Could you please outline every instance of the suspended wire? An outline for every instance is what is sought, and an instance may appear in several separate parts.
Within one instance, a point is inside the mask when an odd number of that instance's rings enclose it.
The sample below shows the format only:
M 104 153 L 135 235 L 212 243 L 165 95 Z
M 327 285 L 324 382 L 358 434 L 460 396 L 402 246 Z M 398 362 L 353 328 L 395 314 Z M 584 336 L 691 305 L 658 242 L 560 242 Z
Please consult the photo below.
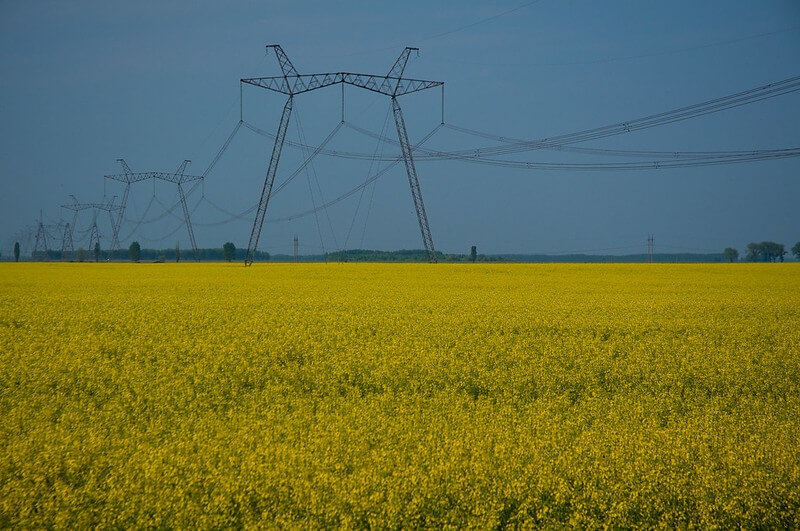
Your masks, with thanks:
M 493 155 L 501 155 L 538 150 L 551 150 L 600 155 L 643 157 L 663 157 L 692 159 L 711 158 L 726 158 L 730 155 L 739 156 L 753 152 L 735 151 L 709 151 L 703 152 L 669 151 L 604 150 L 588 148 L 567 147 L 572 144 L 608 137 L 685 120 L 738 107 L 800 90 L 800 75 L 791 78 L 697 104 L 601 127 L 535 140 L 520 140 L 484 133 L 463 127 L 446 124 L 449 129 L 501 142 L 503 145 L 452 151 L 442 151 L 423 148 L 415 155 L 415 159 L 421 161 L 438 159 L 471 161 Z M 373 160 L 374 154 L 324 150 L 319 153 L 335 157 Z M 397 141 L 347 123 L 347 126 L 366 135 L 397 146 Z M 275 136 L 245 122 L 246 127 L 258 134 L 272 138 Z M 660 164 L 653 162 L 630 169 L 647 169 Z M 286 142 L 293 148 L 312 149 L 306 145 Z M 561 168 L 556 164 L 549 164 L 548 169 L 575 169 L 570 166 Z
M 213 222 L 197 223 L 193 223 L 194 225 L 207 227 L 220 226 L 236 221 L 246 220 L 252 222 L 254 218 L 249 215 L 258 208 L 258 204 L 256 203 L 245 210 L 237 214 L 224 209 L 204 196 L 203 200 L 215 209 L 229 217 L 225 219 Z
M 318 207 L 294 215 L 278 218 L 269 219 L 265 222 L 274 223 L 289 221 L 313 214 L 316 210 L 330 206 L 346 199 L 370 184 L 374 182 L 393 168 L 403 160 L 402 156 L 397 156 L 392 162 L 385 166 L 364 182 L 334 199 Z M 430 138 L 442 128 L 442 124 L 439 124 L 431 131 L 417 144 L 411 149 L 413 150 L 425 144 Z
M 414 147 L 416 160 L 454 160 L 498 166 L 538 170 L 594 171 L 603 170 L 642 170 L 719 165 L 779 159 L 800 156 L 800 147 L 768 150 L 736 151 L 654 151 L 620 150 L 580 147 L 571 145 L 673 123 L 710 114 L 791 93 L 800 91 L 800 75 L 784 80 L 692 105 L 610 125 L 534 140 L 522 140 L 495 135 L 449 124 L 440 124 Z M 319 146 L 311 146 L 305 143 L 298 119 L 299 143 L 286 139 L 287 145 L 311 154 L 307 156 L 299 168 L 276 188 L 275 193 L 280 192 L 303 170 L 311 163 L 322 203 L 316 206 L 312 189 L 313 209 L 294 215 L 268 221 L 272 223 L 294 219 L 316 213 L 361 191 L 357 213 L 366 187 L 373 183 L 403 159 L 398 156 L 384 155 L 382 145 L 399 145 L 398 141 L 384 135 L 385 127 L 380 134 L 368 131 L 346 122 L 340 122 Z M 390 163 L 359 185 L 330 201 L 325 203 L 312 161 L 319 154 L 335 157 L 370 160 L 370 169 L 375 162 Z M 664 158 L 660 160 L 637 162 L 591 163 L 566 163 L 504 160 L 491 157 L 536 150 L 547 150 L 599 156 Z M 422 147 L 441 127 L 502 143 L 499 145 L 452 151 L 441 151 Z M 328 143 L 339 131 L 343 125 L 379 141 L 380 152 L 362 153 L 325 149 Z M 156 197 L 154 181 L 153 195 L 143 215 L 137 220 L 125 219 L 136 224 L 130 235 L 135 234 L 142 225 L 155 223 L 169 216 L 182 220 L 174 211 L 180 207 L 180 199 L 169 207 Z M 203 173 L 204 178 L 210 173 L 227 150 L 243 125 L 257 134 L 275 139 L 273 135 L 247 122 L 239 120 L 210 164 Z M 225 210 L 208 199 L 204 193 L 194 210 L 204 201 L 230 218 L 212 223 L 197 223 L 202 226 L 215 226 L 246 218 L 258 205 L 252 206 L 238 214 Z M 154 201 L 165 209 L 160 215 L 152 219 L 146 219 Z M 186 196 L 190 196 L 203 183 L 203 179 L 194 182 Z M 92 231 L 94 226 L 84 231 L 77 231 L 79 239 Z M 346 237 L 348 242 L 353 228 L 352 223 Z M 174 234 L 177 230 L 162 238 L 149 241 L 159 241 Z M 329 214 L 328 221 L 333 232 Z
M 160 242 L 165 240 L 173 236 L 177 233 L 182 229 L 185 229 L 185 223 L 180 221 L 175 228 L 171 230 L 164 236 L 151 238 L 139 232 L 136 236 L 144 241 L 151 242 Z
M 364 186 L 361 191 L 345 241 L 344 246 L 347 249 L 350 237 L 356 221 L 357 217 L 366 189 Z M 374 192 L 377 185 L 377 180 L 373 184 L 372 191 L 364 222 L 364 229 L 362 232 L 361 245 L 362 247 L 367 224 L 374 196 Z M 377 158 L 379 150 L 382 154 L 384 143 L 379 141 L 376 145 L 373 159 L 371 161 L 366 174 L 368 179 Z M 381 132 L 384 136 L 388 125 L 391 108 L 387 108 L 387 110 Z
M 644 162 L 601 163 L 568 163 L 524 161 L 513 161 L 501 159 L 493 159 L 485 156 L 487 148 L 478 153 L 476 149 L 468 157 L 454 152 L 434 152 L 439 154 L 439 159 L 458 160 L 487 165 L 536 170 L 600 171 L 605 170 L 644 170 L 666 168 L 693 167 L 750 162 L 772 159 L 790 158 L 800 156 L 800 147 L 770 150 L 686 152 L 638 151 L 628 152 L 637 156 L 665 156 L 669 159 Z M 597 154 L 609 154 L 620 157 L 624 151 L 593 149 L 589 148 L 579 149 L 569 146 L 549 145 L 539 148 L 558 151 L 574 150 L 578 152 Z M 350 128 L 360 133 L 373 138 L 380 138 L 380 135 L 349 123 Z M 491 135 L 445 124 L 442 126 L 463 132 L 470 132 L 485 137 Z M 515 142 L 509 138 L 494 136 L 495 140 Z M 397 142 L 385 137 L 385 142 L 392 143 Z M 423 156 L 416 159 L 432 160 Z M 431 152 L 424 147 L 419 150 Z
M 597 163 L 555 163 L 524 161 L 513 161 L 480 157 L 471 158 L 453 157 L 455 159 L 478 164 L 533 170 L 580 171 L 598 171 L 647 170 L 667 168 L 682 168 L 734 164 L 796 157 L 800 156 L 800 147 L 784 149 L 744 152 L 713 158 L 680 159 L 639 162 Z
M 800 90 L 800 75 L 795 77 L 693 105 L 614 124 L 532 141 L 515 142 L 510 144 L 449 152 L 436 152 L 428 150 L 423 151 L 430 154 L 434 154 L 444 158 L 462 158 L 515 153 L 543 149 L 607 137 L 668 124 L 714 113 L 794 92 Z
M 141 225 L 143 224 L 146 217 L 154 202 L 155 196 L 153 195 L 150 199 L 146 208 L 144 212 L 139 220 L 135 222 L 136 224 L 135 226 L 125 238 L 120 237 L 120 241 L 124 241 L 130 238 L 134 234 L 135 234 Z M 125 218 L 126 221 L 132 222 L 132 220 Z
M 202 174 L 203 180 L 211 171 L 216 165 L 222 156 L 228 148 L 241 127 L 244 121 L 239 120 L 220 150 L 210 164 Z
M 590 148 L 567 145 L 553 145 L 542 149 L 555 151 L 584 154 L 633 157 L 648 157 L 688 158 L 692 159 L 724 157 L 730 155 L 740 155 L 753 153 L 753 150 L 715 151 L 667 151 L 645 150 L 620 150 L 600 148 Z M 459 132 L 479 137 L 507 143 L 520 143 L 526 141 L 478 131 L 446 123 L 443 127 Z
M 184 218 L 179 218 L 180 222 L 173 231 L 172 230 L 164 236 L 157 238 L 149 238 L 145 236 L 140 233 L 137 235 L 143 240 L 153 242 L 159 242 L 167 239 L 173 236 L 182 229 L 186 227 L 187 220 L 190 224 L 192 222 Z M 190 216 L 194 214 L 197 210 L 200 205 L 202 197 L 194 206 L 190 211 Z M 187 196 L 190 194 L 186 194 Z
M 319 149 L 323 146 L 313 147 L 289 139 L 285 139 L 284 144 L 293 148 L 307 151 L 314 150 L 318 150 L 318 154 L 334 157 L 349 159 L 364 160 L 372 160 L 374 155 L 367 153 L 363 153 L 324 149 Z M 248 122 L 244 122 L 244 126 L 256 134 L 275 140 L 275 134 L 264 130 Z M 393 160 L 394 157 L 381 159 L 386 161 Z M 339 127 L 345 123 L 340 122 Z
M 272 196 L 274 196 L 282 190 L 295 178 L 308 167 L 307 166 L 312 163 L 313 159 L 322 152 L 325 151 L 324 146 L 332 139 L 333 139 L 340 130 L 343 124 L 340 121 L 328 135 L 320 145 L 313 149 L 313 153 L 305 158 L 301 164 L 293 173 L 277 186 L 277 188 L 272 192 Z M 302 147 L 300 148 L 306 151 L 311 151 L 312 147 L 301 143 L 297 145 Z
M 165 209 L 161 217 L 155 219 L 158 220 L 162 219 L 165 217 L 170 216 L 176 219 L 184 219 L 173 212 L 181 205 L 180 199 L 174 204 L 170 207 L 157 198 L 156 197 L 156 202 Z
M 314 209 L 315 221 L 320 239 L 320 243 L 323 248 L 323 253 L 325 247 L 319 219 L 317 213 L 316 204 L 311 180 L 311 176 L 308 171 L 308 163 L 302 166 L 305 170 L 310 195 Z M 313 163 L 312 164 L 313 155 L 306 158 L 310 163 L 320 196 L 320 200 L 324 203 L 324 199 L 315 170 Z M 303 142 L 305 142 L 300 119 L 299 113 L 296 113 L 296 119 L 295 121 L 298 132 L 298 138 Z M 331 232 L 333 235 L 335 245 L 338 251 L 338 244 L 336 243 L 335 234 L 333 228 L 327 209 L 325 211 Z

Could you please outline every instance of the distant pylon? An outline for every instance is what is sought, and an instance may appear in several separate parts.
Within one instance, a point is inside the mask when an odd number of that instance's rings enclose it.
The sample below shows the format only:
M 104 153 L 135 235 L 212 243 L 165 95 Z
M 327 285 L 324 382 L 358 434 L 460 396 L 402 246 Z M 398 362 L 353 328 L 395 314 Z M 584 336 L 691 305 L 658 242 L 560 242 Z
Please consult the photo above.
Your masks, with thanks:
M 299 249 L 299 242 L 297 234 L 296 236 L 295 234 L 293 243 L 294 245 L 294 261 L 298 263 Z
M 92 223 L 90 228 L 89 245 L 89 249 L 93 252 L 96 247 L 99 246 L 100 236 L 99 230 L 97 224 L 97 219 L 96 221 L 97 213 L 95 209 L 93 212 Z M 95 257 L 97 262 L 98 257 Z
M 647 247 L 648 263 L 652 263 L 653 259 L 654 251 L 654 236 L 651 234 L 648 235 L 647 243 Z
M 196 261 L 200 260 L 185 194 L 182 185 L 194 181 L 200 181 L 205 177 L 185 175 L 185 170 L 190 161 L 185 159 L 174 173 L 154 172 L 134 173 L 123 159 L 117 159 L 123 169 L 124 174 L 106 175 L 105 178 L 125 183 L 126 187 L 116 223 L 112 223 L 115 233 L 115 245 L 120 246 L 116 235 L 123 220 L 123 216 L 131 184 L 149 179 L 158 179 L 176 184 L 191 246 Z
M 36 260 L 36 256 L 39 249 L 40 243 L 44 248 L 44 258 L 46 261 L 49 257 L 48 254 L 47 233 L 43 223 L 43 213 L 44 212 L 40 211 L 40 218 L 38 223 L 37 232 L 35 238 L 35 243 L 34 250 L 32 256 L 33 259 Z
M 68 257 L 71 259 L 74 252 L 74 249 L 72 233 L 69 222 L 65 222 L 62 240 L 61 254 L 62 260 Z

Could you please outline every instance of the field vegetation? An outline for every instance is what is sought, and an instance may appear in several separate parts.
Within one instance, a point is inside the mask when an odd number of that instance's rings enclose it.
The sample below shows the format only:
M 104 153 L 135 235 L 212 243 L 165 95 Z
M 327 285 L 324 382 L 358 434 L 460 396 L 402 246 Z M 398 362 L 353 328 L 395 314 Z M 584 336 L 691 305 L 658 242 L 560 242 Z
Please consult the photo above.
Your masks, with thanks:
M 504 528 L 800 528 L 800 268 L 797 264 L 627 265 L 369 264 L 122 264 L 0 263 L 0 527 L 23 528 Z

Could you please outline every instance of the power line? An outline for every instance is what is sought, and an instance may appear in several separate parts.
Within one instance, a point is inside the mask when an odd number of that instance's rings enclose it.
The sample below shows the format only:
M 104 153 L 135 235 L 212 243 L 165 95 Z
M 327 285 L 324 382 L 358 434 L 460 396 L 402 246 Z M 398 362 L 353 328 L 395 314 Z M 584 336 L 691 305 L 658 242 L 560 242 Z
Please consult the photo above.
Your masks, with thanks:
M 800 75 L 787 79 L 696 104 L 609 125 L 584 130 L 530 141 L 511 142 L 501 146 L 489 146 L 481 148 L 439 153 L 444 158 L 461 157 L 474 157 L 516 153 L 550 148 L 594 140 L 673 123 L 734 108 L 794 92 L 800 91 Z

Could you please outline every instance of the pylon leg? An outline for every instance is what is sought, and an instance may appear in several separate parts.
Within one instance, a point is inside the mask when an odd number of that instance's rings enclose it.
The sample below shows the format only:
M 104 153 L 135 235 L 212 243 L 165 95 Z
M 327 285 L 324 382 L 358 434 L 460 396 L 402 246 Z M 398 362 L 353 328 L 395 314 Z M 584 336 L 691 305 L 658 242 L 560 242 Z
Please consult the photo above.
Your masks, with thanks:
M 120 245 L 119 238 L 119 229 L 120 229 L 126 207 L 127 200 L 129 196 L 131 185 L 130 180 L 126 184 L 116 222 L 111 218 L 113 237 L 111 246 L 111 250 L 114 251 L 119 250 Z M 111 211 L 108 212 L 111 216 Z
M 437 263 L 434 246 L 420 187 L 412 155 L 412 151 L 407 132 L 401 108 L 396 98 L 392 96 L 392 107 L 397 130 L 403 156 L 416 212 L 428 261 L 432 263 Z
M 293 104 L 293 97 L 290 95 L 284 107 L 276 136 L 275 141 L 259 203 L 245 258 L 245 266 L 251 265 L 254 260 L 256 250 L 265 218 L 266 212 L 270 197 L 284 141 L 288 126 Z
M 177 184 L 181 203 L 185 218 L 187 230 L 194 255 L 195 261 L 199 261 L 199 253 L 196 244 L 192 226 L 191 224 L 189 212 L 186 201 L 184 193 L 182 187 L 180 183 Z

